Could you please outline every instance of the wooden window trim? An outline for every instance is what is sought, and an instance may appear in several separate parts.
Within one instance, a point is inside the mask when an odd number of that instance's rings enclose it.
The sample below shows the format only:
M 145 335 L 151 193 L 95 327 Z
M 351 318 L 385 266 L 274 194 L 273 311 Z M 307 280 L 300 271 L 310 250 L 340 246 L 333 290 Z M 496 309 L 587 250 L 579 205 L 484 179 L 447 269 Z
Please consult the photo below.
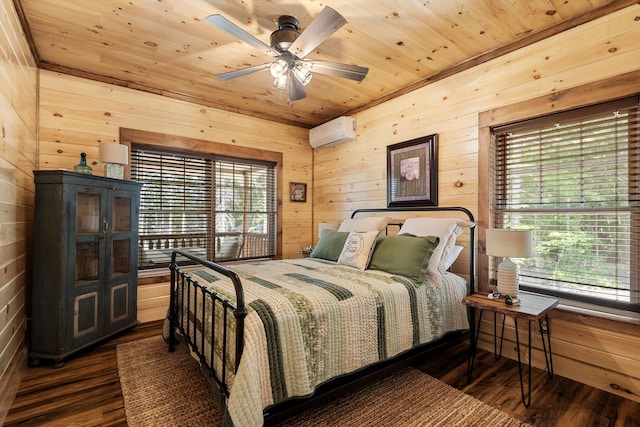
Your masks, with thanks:
M 183 150 L 191 152 L 199 152 L 208 153 L 235 158 L 241 158 L 253 160 L 258 160 L 276 163 L 277 197 L 277 227 L 276 234 L 280 237 L 283 224 L 282 212 L 283 180 L 283 153 L 265 150 L 191 138 L 120 127 L 120 143 L 128 146 L 130 154 L 132 144 L 170 148 L 174 150 Z M 282 239 L 278 237 L 276 248 L 276 258 L 282 258 Z M 130 164 L 125 166 L 125 179 L 131 179 Z

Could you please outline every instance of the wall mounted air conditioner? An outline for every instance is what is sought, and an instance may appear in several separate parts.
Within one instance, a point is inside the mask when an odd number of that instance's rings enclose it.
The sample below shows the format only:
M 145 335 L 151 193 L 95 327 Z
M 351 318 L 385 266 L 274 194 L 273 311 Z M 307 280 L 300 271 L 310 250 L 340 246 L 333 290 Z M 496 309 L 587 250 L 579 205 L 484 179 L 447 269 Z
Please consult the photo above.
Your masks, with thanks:
M 309 130 L 309 139 L 312 147 L 317 148 L 331 144 L 350 141 L 354 141 L 356 138 L 356 121 L 354 117 L 342 116 Z

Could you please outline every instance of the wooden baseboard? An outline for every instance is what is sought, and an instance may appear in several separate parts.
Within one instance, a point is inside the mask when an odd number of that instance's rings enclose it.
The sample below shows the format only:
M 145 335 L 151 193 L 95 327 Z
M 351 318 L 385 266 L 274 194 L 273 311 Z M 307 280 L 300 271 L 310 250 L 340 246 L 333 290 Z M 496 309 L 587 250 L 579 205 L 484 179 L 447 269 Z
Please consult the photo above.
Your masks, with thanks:
M 137 317 L 139 322 L 144 323 L 156 320 L 165 319 L 170 300 L 170 288 L 169 283 L 155 283 L 153 284 L 138 286 L 137 309 Z

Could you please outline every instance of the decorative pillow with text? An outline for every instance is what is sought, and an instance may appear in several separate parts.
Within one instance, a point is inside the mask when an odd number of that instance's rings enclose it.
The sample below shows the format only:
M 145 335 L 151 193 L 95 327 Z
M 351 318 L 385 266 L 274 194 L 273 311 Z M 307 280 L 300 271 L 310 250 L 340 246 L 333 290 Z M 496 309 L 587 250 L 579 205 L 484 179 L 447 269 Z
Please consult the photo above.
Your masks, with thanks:
M 361 270 L 365 270 L 368 264 L 379 232 L 375 231 L 362 232 L 352 231 L 348 235 L 341 253 L 338 259 L 338 264 L 346 265 L 355 267 Z

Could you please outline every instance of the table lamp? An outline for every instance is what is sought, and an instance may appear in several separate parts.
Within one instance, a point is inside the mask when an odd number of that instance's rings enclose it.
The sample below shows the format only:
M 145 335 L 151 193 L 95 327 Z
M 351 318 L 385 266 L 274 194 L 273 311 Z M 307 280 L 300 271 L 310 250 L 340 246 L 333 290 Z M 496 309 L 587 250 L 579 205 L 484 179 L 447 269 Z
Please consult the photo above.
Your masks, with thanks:
M 505 258 L 498 266 L 498 274 L 497 278 L 498 290 L 501 294 L 513 297 L 517 297 L 519 284 L 519 273 L 517 264 L 513 263 L 509 258 L 524 258 L 532 256 L 532 230 L 494 229 L 487 229 L 486 234 L 486 252 L 488 256 L 503 257 Z
M 100 162 L 105 164 L 104 169 L 104 175 L 109 178 L 124 179 L 124 165 L 128 164 L 128 146 L 115 143 L 101 143 L 99 147 L 99 156 Z

